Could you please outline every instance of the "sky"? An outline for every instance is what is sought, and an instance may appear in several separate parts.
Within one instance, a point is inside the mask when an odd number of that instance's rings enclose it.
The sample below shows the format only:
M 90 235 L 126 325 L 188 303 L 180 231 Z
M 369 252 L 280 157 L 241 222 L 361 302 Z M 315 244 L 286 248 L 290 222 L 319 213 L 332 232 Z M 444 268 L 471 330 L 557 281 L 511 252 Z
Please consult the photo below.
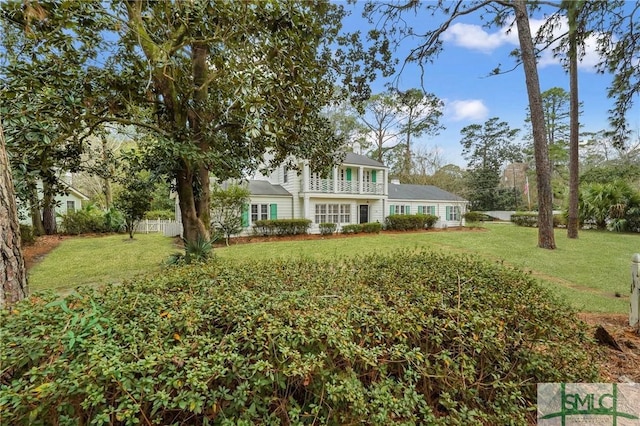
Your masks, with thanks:
M 418 139 L 416 147 L 429 150 L 437 149 L 444 164 L 452 163 L 463 167 L 467 164 L 461 154 L 460 129 L 472 124 L 482 124 L 490 118 L 498 117 L 514 128 L 524 129 L 528 101 L 523 68 L 519 67 L 505 74 L 489 76 L 492 70 L 500 65 L 505 69 L 513 68 L 515 62 L 508 54 L 518 47 L 517 30 L 507 33 L 506 29 L 484 28 L 477 13 L 458 19 L 443 35 L 443 50 L 433 63 L 425 65 L 424 89 L 440 98 L 445 105 L 441 123 L 446 129 L 436 136 Z M 610 74 L 598 74 L 594 66 L 599 62 L 593 43 L 588 43 L 586 55 L 579 65 L 579 96 L 584 108 L 580 119 L 581 131 L 586 132 L 608 129 L 608 111 L 613 105 L 613 100 L 607 98 L 607 90 L 612 78 Z M 538 63 L 541 92 L 556 86 L 569 91 L 569 78 L 559 61 L 549 52 L 544 52 Z M 420 68 L 410 63 L 402 72 L 386 80 L 378 79 L 371 85 L 373 93 L 383 92 L 385 83 L 390 82 L 402 90 L 421 86 Z M 361 15 L 362 2 L 353 6 L 345 4 L 345 8 L 353 13 L 343 21 L 345 31 L 361 30 L 365 32 L 372 27 Z M 411 25 L 423 32 L 436 28 L 441 21 L 428 15 L 423 9 L 422 13 L 407 12 L 406 17 Z M 627 114 L 631 130 L 640 131 L 640 99 L 635 99 L 635 107 Z M 405 40 L 394 55 L 402 62 L 410 48 L 417 46 L 417 40 Z M 534 16 L 530 18 L 533 32 L 543 23 L 544 16 Z

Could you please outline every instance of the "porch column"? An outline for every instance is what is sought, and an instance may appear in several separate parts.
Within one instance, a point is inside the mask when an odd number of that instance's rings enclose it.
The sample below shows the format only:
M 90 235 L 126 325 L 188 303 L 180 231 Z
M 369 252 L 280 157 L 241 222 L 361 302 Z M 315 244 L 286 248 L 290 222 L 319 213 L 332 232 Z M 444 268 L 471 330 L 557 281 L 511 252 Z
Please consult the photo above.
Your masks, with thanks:
M 309 184 L 310 174 L 309 165 L 308 161 L 305 160 L 303 166 L 303 191 L 304 193 L 308 193 L 309 189 Z M 306 199 L 305 201 L 305 207 L 306 205 Z
M 337 166 L 334 166 L 333 169 L 333 182 L 332 191 L 334 192 L 338 192 L 338 170 Z
M 359 194 L 363 194 L 363 185 L 364 181 L 363 176 L 363 166 L 360 166 L 359 169 Z
M 310 196 L 305 194 L 304 198 L 304 202 L 303 211 L 304 219 L 308 219 L 313 221 L 313 218 L 310 217 Z
M 382 170 L 383 178 L 383 189 L 384 195 L 388 195 L 388 172 L 385 168 L 385 170 Z

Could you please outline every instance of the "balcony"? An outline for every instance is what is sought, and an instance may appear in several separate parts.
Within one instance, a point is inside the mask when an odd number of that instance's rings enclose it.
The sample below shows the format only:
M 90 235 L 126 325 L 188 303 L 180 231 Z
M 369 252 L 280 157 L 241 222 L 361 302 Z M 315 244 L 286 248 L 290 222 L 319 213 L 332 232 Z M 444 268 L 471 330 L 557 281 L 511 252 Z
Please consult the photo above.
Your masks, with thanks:
M 368 182 L 363 182 L 361 187 L 359 182 L 355 181 L 338 180 L 317 178 L 309 178 L 309 182 L 308 191 L 313 193 L 336 194 L 355 194 L 378 195 L 384 195 L 384 183 Z M 300 187 L 304 187 L 303 183 Z

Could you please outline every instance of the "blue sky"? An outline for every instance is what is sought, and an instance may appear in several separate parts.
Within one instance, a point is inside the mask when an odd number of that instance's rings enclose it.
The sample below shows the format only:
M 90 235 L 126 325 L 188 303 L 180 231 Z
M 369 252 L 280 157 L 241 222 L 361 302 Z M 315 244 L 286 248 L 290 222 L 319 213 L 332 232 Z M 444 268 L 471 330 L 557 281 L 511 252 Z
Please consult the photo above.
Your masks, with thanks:
M 445 107 L 441 122 L 446 128 L 437 136 L 420 139 L 417 145 L 426 149 L 438 148 L 444 164 L 453 163 L 465 167 L 466 161 L 461 157 L 460 130 L 465 126 L 476 123 L 481 124 L 495 115 L 512 127 L 523 129 L 528 103 L 523 67 L 502 75 L 487 76 L 500 63 L 504 69 L 512 68 L 514 61 L 508 54 L 518 46 L 516 29 L 507 35 L 506 29 L 483 28 L 477 14 L 463 17 L 450 27 L 444 35 L 444 49 L 432 64 L 425 64 L 424 88 L 444 101 Z M 584 104 L 581 119 L 581 131 L 596 131 L 608 128 L 608 111 L 614 103 L 606 95 L 612 77 L 607 74 L 597 74 L 594 65 L 599 61 L 592 46 L 587 45 L 587 54 L 579 66 L 579 82 L 580 100 Z M 557 59 L 549 52 L 543 54 L 538 64 L 541 91 L 558 86 L 569 91 L 568 76 Z M 409 64 L 402 73 L 387 80 L 378 79 L 372 86 L 374 94 L 383 91 L 385 82 L 396 79 L 396 85 L 403 90 L 414 87 L 420 87 L 420 70 L 417 65 Z M 362 4 L 355 5 L 356 10 L 344 22 L 344 29 L 348 31 L 359 30 L 365 31 L 371 28 L 358 10 Z M 414 27 L 423 31 L 434 29 L 441 22 L 424 12 L 415 17 L 411 11 L 406 17 L 417 23 Z M 635 107 L 628 115 L 630 127 L 637 132 L 640 128 L 640 99 L 635 99 Z M 396 57 L 403 61 L 409 48 L 417 46 L 416 40 L 406 40 L 396 52 Z M 543 16 L 533 16 L 531 20 L 532 30 L 536 30 L 542 23 Z M 349 11 L 354 6 L 344 5 Z

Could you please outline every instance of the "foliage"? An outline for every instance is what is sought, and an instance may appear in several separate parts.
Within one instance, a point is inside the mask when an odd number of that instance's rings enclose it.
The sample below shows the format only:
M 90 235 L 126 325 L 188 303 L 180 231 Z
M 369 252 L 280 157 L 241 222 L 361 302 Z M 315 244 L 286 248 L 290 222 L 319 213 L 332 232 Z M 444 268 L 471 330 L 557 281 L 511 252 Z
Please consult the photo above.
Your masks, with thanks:
M 511 215 L 511 222 L 518 226 L 529 227 L 538 227 L 538 214 L 534 212 L 517 212 Z M 566 226 L 567 220 L 564 214 L 555 214 L 553 217 L 553 226 L 555 227 Z
M 113 206 L 104 212 L 104 216 L 105 232 L 124 232 L 126 225 L 125 219 L 123 214 L 114 207 Z
M 409 215 L 396 214 L 390 215 L 385 219 L 385 230 L 402 231 L 426 229 L 432 228 L 439 218 L 434 215 L 421 214 Z
M 597 379 L 586 329 L 571 310 L 557 302 L 531 278 L 522 273 L 464 257 L 405 251 L 391 256 L 369 256 L 340 261 L 271 261 L 225 264 L 217 262 L 167 270 L 161 275 L 139 278 L 125 285 L 113 285 L 96 292 L 83 291 L 60 301 L 54 296 L 36 296 L 1 314 L 4 380 L 0 386 L 0 405 L 3 424 L 74 421 L 98 424 L 176 423 L 265 424 L 315 423 L 384 425 L 400 421 L 416 424 L 526 424 L 535 412 L 537 382 L 591 382 Z
M 123 214 L 125 222 L 125 228 L 131 239 L 133 235 L 136 225 L 144 218 L 145 213 L 150 210 L 151 202 L 150 194 L 153 187 L 153 183 L 150 177 L 147 173 L 140 172 L 130 174 L 128 178 L 123 184 L 122 190 L 116 196 L 114 202 L 115 207 Z
M 102 233 L 112 231 L 107 226 L 105 219 L 105 213 L 93 204 L 88 204 L 81 209 L 74 211 L 69 211 L 61 216 L 61 228 L 63 233 L 75 235 L 90 233 Z M 115 215 L 111 213 L 110 217 L 115 217 Z
M 191 263 L 196 262 L 201 263 L 206 261 L 212 256 L 213 252 L 213 248 L 212 243 L 210 240 L 203 237 L 199 237 L 194 241 L 184 241 L 185 247 L 185 259 L 186 263 Z
M 254 232 L 256 235 L 267 236 L 286 236 L 306 234 L 311 226 L 311 220 L 305 219 L 275 219 L 271 220 L 262 220 L 254 221 L 253 226 Z
M 175 220 L 175 211 L 173 210 L 151 210 L 144 213 L 144 219 L 150 219 L 155 220 L 153 219 L 166 220 Z
M 377 222 L 371 222 L 367 223 L 361 224 L 362 232 L 366 233 L 370 233 L 379 234 L 383 227 L 381 223 Z
M 323 235 L 331 235 L 335 232 L 337 228 L 337 224 L 333 223 L 320 223 L 319 226 L 320 234 Z
M 627 230 L 627 219 L 631 219 L 629 230 L 634 230 L 633 224 L 636 216 L 636 208 L 640 207 L 640 193 L 623 181 L 615 181 L 606 184 L 594 183 L 582 188 L 579 206 L 580 219 L 584 223 L 593 222 L 598 229 L 606 229 L 608 224 L 612 221 L 615 221 L 614 230 Z
M 344 234 L 357 234 L 363 232 L 363 228 L 361 224 L 348 224 L 342 226 L 341 231 Z
M 487 215 L 481 212 L 475 211 L 467 211 L 463 216 L 467 224 L 472 223 L 483 222 L 489 220 L 491 220 L 490 216 Z
M 212 189 L 211 194 L 211 217 L 213 230 L 224 237 L 227 245 L 229 244 L 229 239 L 232 235 L 240 233 L 243 227 L 242 218 L 243 209 L 250 200 L 250 193 L 248 188 L 234 184 L 230 184 L 225 187 L 216 184 Z
M 20 232 L 20 243 L 22 248 L 28 245 L 32 245 L 36 242 L 36 237 L 33 231 L 33 227 L 25 224 L 19 224 Z

